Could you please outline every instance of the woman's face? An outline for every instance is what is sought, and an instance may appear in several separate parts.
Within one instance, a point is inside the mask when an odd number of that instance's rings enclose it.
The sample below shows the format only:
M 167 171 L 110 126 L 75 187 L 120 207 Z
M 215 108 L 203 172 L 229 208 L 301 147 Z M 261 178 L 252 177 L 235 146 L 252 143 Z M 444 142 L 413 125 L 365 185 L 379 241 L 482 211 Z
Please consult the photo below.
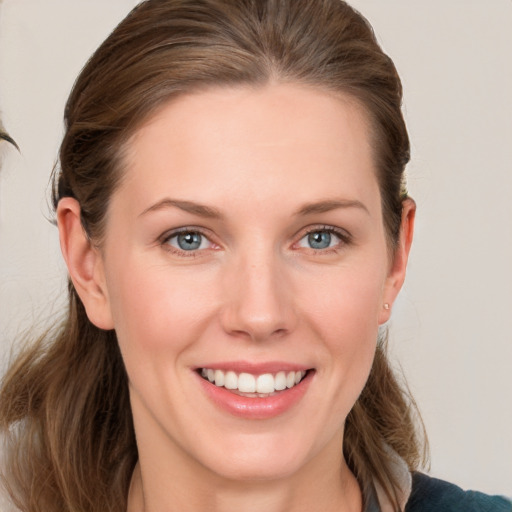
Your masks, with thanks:
M 313 89 L 287 84 L 260 88 L 216 89 L 180 97 L 166 105 L 136 133 L 127 146 L 125 175 L 108 208 L 105 241 L 98 260 L 98 281 L 106 299 L 102 315 L 115 327 L 127 371 L 141 464 L 152 465 L 156 475 L 175 467 L 241 479 L 265 479 L 289 476 L 326 459 L 340 463 L 343 423 L 364 385 L 372 364 L 379 327 L 389 316 L 383 304 L 392 302 L 403 280 L 401 264 L 393 264 L 389 255 L 366 117 L 354 101 Z

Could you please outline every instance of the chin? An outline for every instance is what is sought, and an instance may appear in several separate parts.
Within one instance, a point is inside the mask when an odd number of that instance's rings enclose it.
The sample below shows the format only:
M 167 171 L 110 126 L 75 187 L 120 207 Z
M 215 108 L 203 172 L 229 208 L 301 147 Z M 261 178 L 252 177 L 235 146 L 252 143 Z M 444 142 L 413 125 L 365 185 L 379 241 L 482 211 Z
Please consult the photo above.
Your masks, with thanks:
M 242 442 L 235 442 L 223 443 L 223 447 L 230 446 L 230 450 L 224 450 L 219 445 L 220 449 L 210 451 L 206 461 L 203 457 L 203 464 L 220 477 L 232 481 L 268 481 L 286 478 L 300 471 L 300 470 L 312 456 L 304 449 L 305 443 L 296 444 L 291 441 L 289 435 L 287 440 L 282 438 L 264 439 L 256 435 L 253 439 L 244 438 Z
M 300 465 L 297 460 L 291 461 L 275 460 L 275 456 L 265 458 L 259 457 L 252 460 L 246 460 L 236 459 L 232 460 L 226 465 L 220 465 L 215 468 L 211 468 L 217 475 L 226 480 L 241 482 L 275 481 L 287 478 L 298 472 Z

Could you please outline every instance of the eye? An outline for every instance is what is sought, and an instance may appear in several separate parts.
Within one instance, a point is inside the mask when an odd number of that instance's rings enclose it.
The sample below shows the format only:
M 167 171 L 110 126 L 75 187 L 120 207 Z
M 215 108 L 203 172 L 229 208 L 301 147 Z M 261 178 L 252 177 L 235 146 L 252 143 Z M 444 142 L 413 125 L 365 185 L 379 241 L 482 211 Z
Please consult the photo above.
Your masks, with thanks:
M 331 233 L 326 231 L 316 231 L 318 232 L 309 233 L 307 236 L 307 242 L 310 247 L 314 249 L 325 249 L 331 246 L 332 238 L 333 238 Z
M 190 252 L 211 248 L 212 244 L 206 236 L 197 231 L 181 231 L 170 235 L 164 240 L 164 243 L 179 251 Z
M 305 236 L 302 237 L 298 243 L 298 246 L 319 251 L 335 248 L 347 241 L 347 235 L 340 233 L 333 228 L 326 228 L 318 229 L 318 228 L 308 232 Z

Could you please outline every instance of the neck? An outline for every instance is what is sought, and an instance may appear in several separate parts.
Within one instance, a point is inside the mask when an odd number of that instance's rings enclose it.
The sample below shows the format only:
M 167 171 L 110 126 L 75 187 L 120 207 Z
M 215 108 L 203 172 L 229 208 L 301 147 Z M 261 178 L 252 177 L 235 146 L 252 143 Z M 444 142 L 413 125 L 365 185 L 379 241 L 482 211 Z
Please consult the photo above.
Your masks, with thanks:
M 360 512 L 362 508 L 362 497 L 357 481 L 345 463 L 341 453 L 341 445 L 336 456 L 332 456 L 332 446 L 328 456 L 336 465 L 334 471 L 325 467 L 326 460 L 322 457 L 317 460 L 313 460 L 299 472 L 289 477 L 272 480 L 250 481 L 231 480 L 210 474 L 204 468 L 191 472 L 182 466 L 173 465 L 165 475 L 160 471 L 155 472 L 155 465 L 142 458 L 137 465 L 133 474 L 128 501 L 128 512 L 158 512 L 164 511 L 209 512 L 254 512 L 264 510 L 268 512 L 309 512 L 313 511 L 332 512 Z

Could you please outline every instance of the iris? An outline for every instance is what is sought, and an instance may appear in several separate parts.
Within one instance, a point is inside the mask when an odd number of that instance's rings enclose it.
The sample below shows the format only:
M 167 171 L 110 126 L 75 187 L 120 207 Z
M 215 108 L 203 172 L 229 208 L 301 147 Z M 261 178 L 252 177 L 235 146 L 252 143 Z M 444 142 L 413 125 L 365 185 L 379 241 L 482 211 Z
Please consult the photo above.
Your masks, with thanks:
M 188 251 L 197 250 L 201 246 L 202 240 L 202 234 L 195 232 L 188 232 L 177 235 L 176 239 L 178 247 L 184 251 Z
M 308 234 L 308 242 L 311 248 L 316 249 L 323 249 L 327 248 L 331 245 L 331 241 L 332 235 L 327 231 L 319 231 Z

